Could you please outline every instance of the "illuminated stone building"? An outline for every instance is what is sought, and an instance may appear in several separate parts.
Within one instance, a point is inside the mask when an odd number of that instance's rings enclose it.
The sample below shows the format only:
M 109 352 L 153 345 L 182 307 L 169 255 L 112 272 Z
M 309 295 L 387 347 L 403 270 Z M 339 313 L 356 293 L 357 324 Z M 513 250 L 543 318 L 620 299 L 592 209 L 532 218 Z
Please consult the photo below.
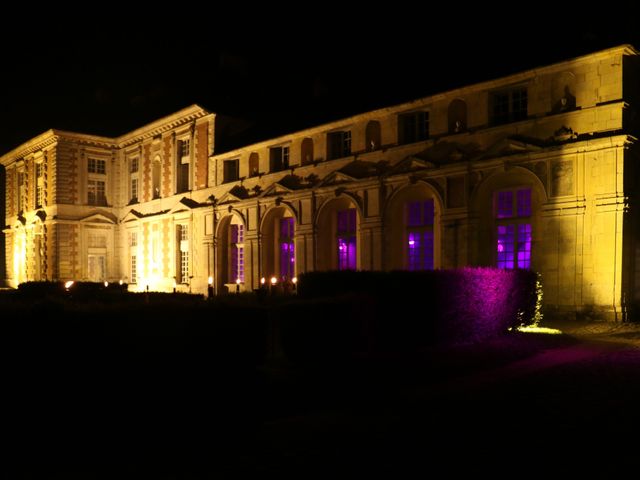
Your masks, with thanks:
M 624 46 L 359 115 L 229 151 L 215 151 L 218 117 L 195 105 L 115 139 L 51 130 L 0 157 L 6 171 L 6 274 L 9 285 L 38 279 L 127 281 L 132 290 L 180 290 L 206 293 L 209 276 L 219 292 L 258 289 L 262 277 L 292 277 L 306 271 L 336 269 L 424 269 L 484 265 L 531 268 L 542 273 L 547 308 L 565 311 L 595 310 L 610 318 L 622 318 L 626 305 L 636 298 L 637 217 L 634 213 L 638 156 L 633 115 L 640 93 L 636 50 Z

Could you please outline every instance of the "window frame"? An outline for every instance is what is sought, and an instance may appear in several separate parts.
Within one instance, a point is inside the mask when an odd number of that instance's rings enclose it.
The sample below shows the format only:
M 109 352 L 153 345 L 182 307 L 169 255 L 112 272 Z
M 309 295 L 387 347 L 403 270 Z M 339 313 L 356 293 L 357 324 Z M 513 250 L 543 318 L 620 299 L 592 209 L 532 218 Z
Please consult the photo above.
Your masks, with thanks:
M 499 126 L 521 121 L 528 119 L 528 113 L 529 97 L 527 85 L 519 85 L 490 92 L 489 99 L 489 117 L 491 126 Z M 503 111 L 497 113 L 497 109 L 499 105 L 504 105 Z M 507 101 L 498 103 L 499 97 L 503 97 Z M 524 97 L 524 109 L 521 109 Z M 518 109 L 515 108 L 517 103 Z
M 520 268 L 531 269 L 533 249 L 533 187 L 525 185 L 511 187 L 494 190 L 493 194 L 492 215 L 494 223 L 493 264 L 498 268 L 511 269 Z M 513 259 L 500 260 L 500 251 L 501 239 L 500 228 L 508 229 L 502 235 L 509 235 L 508 228 L 513 227 L 513 239 L 510 243 L 513 247 Z M 500 217 L 500 194 L 511 192 L 511 214 Z M 522 204 L 526 209 L 521 211 L 520 207 L 519 192 L 529 192 Z M 519 253 L 527 252 L 526 265 L 520 266 Z M 528 235 L 528 241 L 525 236 L 524 243 L 520 237 L 521 234 Z M 526 244 L 524 249 L 518 248 L 521 243 Z M 508 266 L 509 261 L 513 262 L 513 267 Z M 524 227 L 525 232 L 521 232 Z

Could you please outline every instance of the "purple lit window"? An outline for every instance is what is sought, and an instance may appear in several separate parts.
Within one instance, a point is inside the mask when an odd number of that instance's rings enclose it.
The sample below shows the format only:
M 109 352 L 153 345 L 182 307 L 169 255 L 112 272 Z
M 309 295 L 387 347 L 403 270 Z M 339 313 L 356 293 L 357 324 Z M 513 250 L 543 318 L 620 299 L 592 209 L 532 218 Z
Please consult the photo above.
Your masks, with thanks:
M 531 258 L 531 252 L 532 230 L 530 224 L 513 224 L 509 225 L 499 225 L 497 228 L 497 267 L 502 268 L 512 269 L 515 268 L 530 268 Z
M 497 192 L 497 203 L 496 201 L 497 218 L 509 218 L 513 216 L 513 191 L 503 191 L 501 192 Z
M 516 212 L 518 217 L 526 217 L 531 215 L 531 190 L 527 188 L 513 191 L 504 191 L 496 192 L 495 197 L 495 202 L 496 218 L 510 218 L 514 217 Z M 514 206 L 514 200 L 516 201 Z
M 280 235 L 279 239 L 280 257 L 280 275 L 290 279 L 294 277 L 295 257 L 294 234 L 294 218 L 280 218 Z
M 356 270 L 356 255 L 357 251 L 356 242 L 356 209 L 337 211 L 337 234 L 338 256 L 338 270 Z
M 244 282 L 244 226 L 242 225 L 232 224 L 230 230 L 230 276 L 229 283 L 233 283 L 238 279 L 242 282 Z
M 522 189 L 517 191 L 517 207 L 518 217 L 525 217 L 531 215 L 531 189 Z
M 500 268 L 512 269 L 517 268 L 531 268 L 532 227 L 530 223 L 522 223 L 518 219 L 531 217 L 531 189 L 525 188 L 509 191 L 496 192 L 495 198 L 496 214 L 496 219 L 514 219 L 509 222 L 500 221 L 497 227 L 496 265 Z
M 434 268 L 434 236 L 433 232 L 434 214 L 434 201 L 431 199 L 426 201 L 420 201 L 410 202 L 406 204 L 407 219 L 407 244 L 406 248 L 407 270 L 430 270 Z

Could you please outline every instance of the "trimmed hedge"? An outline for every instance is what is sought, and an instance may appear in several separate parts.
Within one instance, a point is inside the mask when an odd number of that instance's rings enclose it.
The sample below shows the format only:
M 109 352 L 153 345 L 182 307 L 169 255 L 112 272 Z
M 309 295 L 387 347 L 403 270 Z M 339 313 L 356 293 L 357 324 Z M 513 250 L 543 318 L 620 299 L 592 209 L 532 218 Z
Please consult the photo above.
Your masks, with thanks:
M 385 272 L 352 271 L 342 272 L 310 272 L 299 276 L 298 291 L 300 298 L 315 299 L 356 294 L 361 307 L 370 312 L 367 319 L 358 319 L 360 323 L 368 320 L 378 348 L 387 349 L 418 348 L 429 344 L 479 341 L 506 331 L 510 328 L 536 322 L 539 311 L 537 284 L 538 277 L 536 273 L 528 270 L 508 270 L 493 268 L 463 268 L 465 269 L 412 272 L 403 271 Z M 358 309 L 343 307 L 331 313 L 333 323 L 339 318 L 350 323 L 353 316 L 342 314 Z

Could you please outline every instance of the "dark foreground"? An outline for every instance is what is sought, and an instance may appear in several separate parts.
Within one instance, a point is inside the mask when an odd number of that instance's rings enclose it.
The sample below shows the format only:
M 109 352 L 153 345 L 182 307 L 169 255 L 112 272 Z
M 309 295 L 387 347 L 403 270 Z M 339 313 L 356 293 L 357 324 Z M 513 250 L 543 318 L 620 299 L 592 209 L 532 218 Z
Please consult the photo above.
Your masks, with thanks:
M 487 473 L 520 478 L 539 473 L 545 475 L 599 473 L 610 475 L 638 469 L 640 420 L 640 339 L 634 333 L 597 335 L 574 324 L 568 329 L 573 335 L 513 334 L 481 345 L 429 350 L 410 356 L 396 355 L 337 364 L 292 365 L 280 360 L 257 366 L 231 354 L 219 357 L 188 349 L 116 351 L 83 347 L 81 338 L 56 350 L 45 345 L 5 345 L 3 363 L 3 440 L 6 478 L 211 478 L 220 473 L 236 476 L 287 473 L 303 476 L 352 474 L 415 475 L 437 478 L 454 478 L 462 474 Z

